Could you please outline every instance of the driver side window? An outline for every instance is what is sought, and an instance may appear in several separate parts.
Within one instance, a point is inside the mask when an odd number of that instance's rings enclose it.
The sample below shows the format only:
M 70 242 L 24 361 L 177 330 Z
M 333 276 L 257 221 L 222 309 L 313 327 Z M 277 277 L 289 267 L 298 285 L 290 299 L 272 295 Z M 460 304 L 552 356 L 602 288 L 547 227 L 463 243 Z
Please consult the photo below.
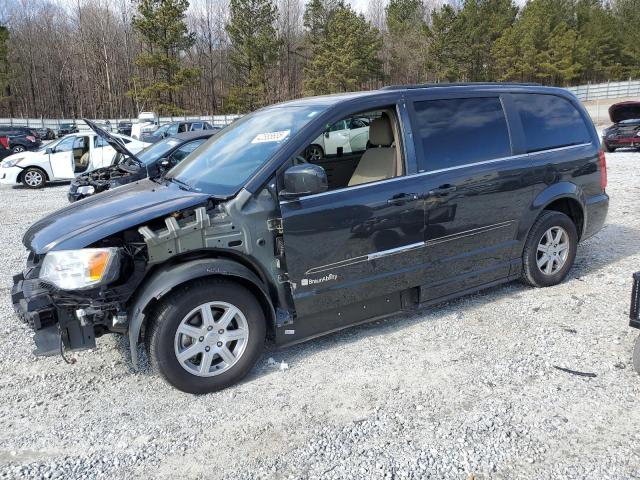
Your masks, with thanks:
M 399 134 L 400 130 L 394 105 L 389 107 L 365 112 L 354 112 L 338 121 L 326 126 L 325 132 L 317 137 L 293 160 L 293 164 L 309 163 L 321 166 L 326 174 L 329 191 L 363 184 L 376 182 L 403 175 L 405 170 Z M 325 133 L 337 131 L 338 135 Z

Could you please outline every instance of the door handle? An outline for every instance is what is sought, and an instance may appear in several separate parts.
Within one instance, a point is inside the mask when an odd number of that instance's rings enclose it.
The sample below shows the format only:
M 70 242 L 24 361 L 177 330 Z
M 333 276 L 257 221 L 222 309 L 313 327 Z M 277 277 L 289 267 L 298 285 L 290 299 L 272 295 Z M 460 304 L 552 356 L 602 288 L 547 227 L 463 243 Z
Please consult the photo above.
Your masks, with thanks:
M 454 185 L 446 184 L 438 187 L 434 189 L 429 191 L 429 196 L 433 196 L 438 197 L 445 196 L 456 191 L 457 189 L 458 188 Z
M 414 193 L 408 194 L 402 193 L 404 194 L 398 194 L 387 200 L 387 205 L 403 205 L 410 202 L 419 200 L 419 195 Z

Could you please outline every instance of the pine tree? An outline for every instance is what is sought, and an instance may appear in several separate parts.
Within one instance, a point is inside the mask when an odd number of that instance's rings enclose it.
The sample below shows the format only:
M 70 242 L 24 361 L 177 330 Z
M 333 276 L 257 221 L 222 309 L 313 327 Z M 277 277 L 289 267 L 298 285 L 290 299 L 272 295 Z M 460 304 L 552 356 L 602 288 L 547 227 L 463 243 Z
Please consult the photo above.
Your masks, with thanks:
M 379 57 L 382 44 L 382 39 L 379 31 L 371 26 L 362 15 L 355 13 L 352 8 L 339 2 L 338 6 L 328 11 L 326 24 L 314 23 L 317 34 L 311 46 L 311 58 L 305 70 L 306 77 L 305 90 L 308 94 L 324 94 L 357 90 L 366 88 L 367 83 L 380 77 L 382 73 L 382 63 Z M 310 16 L 306 15 L 308 26 Z
M 495 60 L 491 54 L 491 50 L 494 44 L 503 34 L 509 28 L 514 24 L 518 9 L 511 0 L 465 0 L 463 7 L 458 16 L 459 25 L 458 30 L 461 35 L 462 50 L 459 56 L 466 70 L 465 75 L 469 81 L 490 81 L 495 80 Z
M 427 26 L 425 20 L 424 6 L 420 0 L 391 0 L 386 9 L 387 27 L 388 31 L 386 41 L 388 48 L 391 82 L 396 83 L 418 83 L 424 80 L 426 75 L 427 51 Z
M 612 5 L 612 10 L 617 23 L 617 27 L 621 37 L 620 48 L 620 53 L 626 68 L 624 74 L 629 77 L 636 77 L 640 76 L 640 27 L 640 0 L 613 0 Z
M 196 82 L 200 74 L 199 68 L 188 68 L 183 66 L 182 54 L 194 44 L 194 35 L 188 32 L 185 15 L 189 5 L 188 0 L 139 0 L 137 4 L 137 13 L 133 18 L 132 23 L 140 37 L 145 49 L 136 57 L 136 63 L 146 74 L 136 78 L 136 82 L 143 87 L 133 94 L 147 108 L 153 109 L 165 114 L 183 113 L 176 105 L 177 96 L 188 86 Z
M 466 73 L 464 45 L 463 33 L 460 28 L 461 23 L 458 16 L 458 12 L 449 4 L 445 4 L 438 10 L 434 10 L 431 15 L 431 26 L 428 32 L 429 38 L 429 53 L 427 65 L 435 82 L 447 82 L 468 80 Z
M 230 20 L 226 27 L 231 41 L 230 61 L 236 80 L 236 84 L 231 90 L 228 100 L 228 110 L 242 112 L 254 110 L 268 103 L 270 99 L 269 88 L 269 75 L 278 58 L 278 53 L 281 43 L 277 36 L 275 24 L 278 15 L 277 9 L 272 0 L 230 0 Z
M 9 30 L 0 24 L 0 104 L 3 103 L 10 98 L 9 75 L 10 70 L 8 60 L 8 48 Z

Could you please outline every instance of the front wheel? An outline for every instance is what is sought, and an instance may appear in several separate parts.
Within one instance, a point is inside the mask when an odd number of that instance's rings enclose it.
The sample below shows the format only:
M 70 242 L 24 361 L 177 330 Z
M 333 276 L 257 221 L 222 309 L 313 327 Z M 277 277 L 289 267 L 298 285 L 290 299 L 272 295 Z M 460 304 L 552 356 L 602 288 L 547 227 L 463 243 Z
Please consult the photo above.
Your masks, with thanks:
M 324 157 L 324 152 L 322 148 L 318 145 L 310 145 L 307 149 L 305 153 L 305 157 L 307 161 L 313 163 L 322 160 Z
M 20 153 L 25 151 L 26 150 L 24 146 L 20 145 L 16 145 L 12 147 L 13 154 L 14 153 Z
M 556 285 L 562 282 L 573 265 L 577 249 L 578 237 L 577 229 L 571 218 L 563 213 L 555 211 L 543 211 L 532 227 L 526 241 L 523 253 L 523 273 L 522 277 L 525 282 L 536 287 L 544 287 Z
M 46 180 L 46 176 L 44 172 L 40 169 L 35 167 L 29 167 L 22 173 L 22 184 L 28 188 L 35 189 L 44 187 Z
M 207 279 L 195 281 L 176 290 L 160 302 L 146 336 L 147 349 L 152 366 L 173 386 L 187 393 L 203 394 L 221 390 L 240 381 L 250 370 L 258 359 L 264 346 L 266 331 L 264 313 L 257 299 L 243 286 L 224 279 Z
M 616 148 L 612 147 L 611 147 L 606 143 L 604 143 L 604 148 L 606 152 L 611 153 L 615 152 Z

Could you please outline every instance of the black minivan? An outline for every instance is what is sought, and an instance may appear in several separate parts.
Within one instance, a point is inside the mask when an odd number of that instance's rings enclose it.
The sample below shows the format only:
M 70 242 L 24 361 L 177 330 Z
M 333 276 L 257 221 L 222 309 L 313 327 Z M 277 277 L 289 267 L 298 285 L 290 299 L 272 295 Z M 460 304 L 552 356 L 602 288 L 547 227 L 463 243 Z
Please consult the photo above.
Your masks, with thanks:
M 185 392 L 206 393 L 234 384 L 254 366 L 268 337 L 277 345 L 288 345 L 400 311 L 431 304 L 516 279 L 540 288 L 560 283 L 573 265 L 578 242 L 595 234 L 604 223 L 608 207 L 605 158 L 591 120 L 574 96 L 563 89 L 517 84 L 444 84 L 392 87 L 374 91 L 300 99 L 264 108 L 243 117 L 207 141 L 163 177 L 141 180 L 70 205 L 35 223 L 22 239 L 29 253 L 26 271 L 15 276 L 12 298 L 17 314 L 35 330 L 36 355 L 94 347 L 98 336 L 111 332 L 128 335 L 134 367 L 138 365 L 137 345 L 144 342 L 152 365 L 170 383 Z M 357 114 L 371 120 L 364 140 L 359 132 L 332 127 Z M 320 137 L 334 145 L 326 151 L 336 152 L 312 163 L 304 153 Z

